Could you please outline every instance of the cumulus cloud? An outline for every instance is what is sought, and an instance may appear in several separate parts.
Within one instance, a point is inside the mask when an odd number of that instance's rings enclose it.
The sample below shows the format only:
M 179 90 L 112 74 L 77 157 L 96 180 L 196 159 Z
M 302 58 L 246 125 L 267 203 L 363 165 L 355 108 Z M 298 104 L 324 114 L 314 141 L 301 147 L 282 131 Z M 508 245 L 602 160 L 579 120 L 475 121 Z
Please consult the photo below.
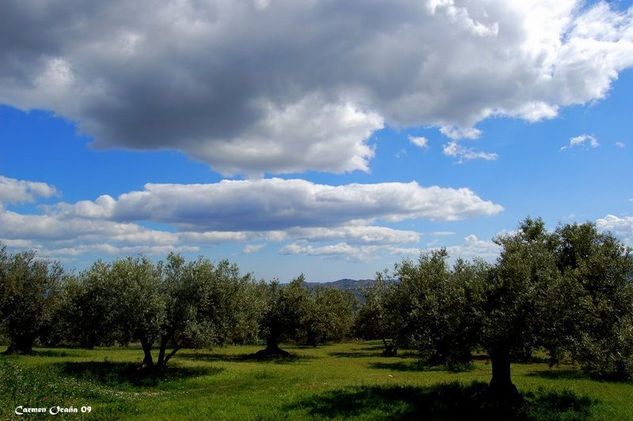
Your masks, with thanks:
M 256 252 L 266 246 L 266 243 L 262 243 L 264 244 L 247 244 L 243 249 L 243 253 L 248 254 Z
M 345 242 L 340 243 L 317 246 L 300 241 L 286 245 L 279 250 L 279 253 L 283 255 L 302 255 L 317 256 L 335 259 L 341 259 L 353 261 L 366 261 L 378 258 L 387 254 L 401 257 L 407 255 L 418 255 L 421 249 L 415 248 L 409 248 L 390 245 L 351 245 Z
M 413 256 L 417 256 L 422 252 L 434 250 L 439 248 L 434 246 L 423 248 L 394 246 L 390 244 L 365 246 L 363 245 L 351 245 L 346 242 L 330 245 L 316 246 L 303 241 L 299 241 L 287 245 L 280 249 L 280 254 L 298 254 L 316 256 L 323 256 L 331 258 L 340 258 L 348 260 L 371 260 L 386 254 L 400 257 Z M 451 259 L 461 258 L 468 259 L 479 258 L 491 261 L 497 258 L 500 252 L 500 247 L 491 241 L 481 240 L 472 234 L 465 237 L 461 244 L 445 247 Z
M 481 134 L 481 130 L 471 127 L 465 127 L 467 128 L 460 127 L 442 126 L 439 131 L 444 135 L 454 140 L 463 139 L 477 139 Z
M 484 215 L 492 215 L 503 211 L 502 206 L 482 199 L 468 188 L 421 187 L 417 182 L 403 183 L 352 184 L 336 186 L 318 184 L 303 180 L 274 178 L 251 180 L 224 180 L 218 183 L 206 184 L 146 184 L 144 190 L 122 194 L 116 199 L 102 197 L 92 204 L 81 202 L 74 205 L 62 204 L 52 210 L 60 214 L 92 218 L 96 215 L 120 222 L 142 221 L 147 220 L 175 225 L 181 230 L 193 231 L 272 230 L 300 227 L 336 226 L 358 221 L 420 219 L 449 221 Z
M 623 142 L 615 142 L 615 145 L 619 148 L 623 148 L 627 145 Z
M 428 139 L 424 137 L 421 137 L 409 135 L 408 138 L 410 142 L 411 143 L 416 146 L 423 149 L 428 149 L 429 147 L 428 143 Z
M 246 243 L 243 253 L 255 253 L 269 242 L 299 241 L 310 254 L 322 253 L 322 246 L 312 245 L 317 242 L 337 242 L 362 251 L 357 256 L 368 255 L 375 248 L 420 242 L 420 234 L 414 231 L 390 228 L 381 224 L 409 219 L 422 219 L 448 221 L 495 214 L 504 210 L 500 205 L 482 199 L 468 188 L 423 187 L 415 182 L 405 183 L 353 184 L 337 186 L 318 184 L 302 180 L 288 180 L 274 178 L 222 182 L 207 184 L 147 184 L 144 190 L 121 194 L 117 199 L 104 194 L 96 199 L 42 206 L 39 213 L 23 214 L 0 206 L 0 241 L 12 247 L 41 249 L 45 255 L 75 256 L 86 253 L 126 254 L 143 251 L 147 254 L 160 254 L 167 251 L 194 251 L 206 246 L 224 243 Z M 340 248 L 328 247 L 328 255 Z M 20 180 L 12 180 L 12 184 L 22 185 Z
M 626 243 L 633 246 L 633 217 L 631 216 L 620 217 L 613 215 L 606 215 L 605 217 L 596 220 L 596 224 L 597 228 L 603 231 L 609 231 Z
M 499 255 L 501 248 L 491 240 L 480 240 L 476 235 L 472 234 L 463 238 L 463 244 L 447 247 L 447 251 L 451 257 L 459 257 L 467 259 L 480 258 L 490 261 L 496 259 Z
M 416 232 L 408 230 L 398 230 L 382 226 L 374 226 L 357 225 L 332 228 L 321 227 L 313 228 L 297 228 L 289 230 L 290 237 L 301 239 L 312 242 L 344 239 L 346 243 L 355 244 L 361 243 L 366 244 L 405 243 L 413 243 L 418 242 L 420 238 L 420 234 Z
M 0 175 L 0 206 L 2 202 L 11 203 L 32 202 L 37 198 L 47 198 L 57 194 L 55 187 L 42 182 L 37 182 L 21 180 L 5 177 Z
M 459 164 L 469 160 L 480 159 L 490 161 L 498 159 L 498 154 L 479 151 L 477 151 L 472 148 L 466 147 L 461 145 L 454 141 L 448 143 L 443 146 L 443 154 L 447 156 L 454 157 Z
M 341 257 L 363 260 L 367 257 L 366 248 L 360 247 L 353 247 L 345 243 L 341 243 L 321 246 L 314 246 L 309 244 L 297 243 L 293 243 L 285 246 L 280 250 L 280 254 L 302 254 L 314 256 Z
M 574 137 L 570 138 L 569 144 L 561 147 L 560 150 L 563 151 L 573 148 L 583 148 L 585 149 L 590 148 L 595 149 L 600 145 L 598 141 L 595 137 L 591 135 L 584 134 Z
M 289 173 L 311 169 L 336 172 L 367 170 L 373 153 L 371 134 L 386 124 L 393 127 L 436 126 L 451 139 L 479 137 L 475 124 L 490 116 L 507 115 L 532 121 L 555 117 L 560 107 L 604 98 L 619 72 L 633 65 L 633 9 L 617 10 L 603 0 L 586 6 L 582 0 L 521 1 L 477 0 L 355 2 L 351 4 L 321 0 L 302 2 L 287 0 L 227 1 L 221 0 L 157 2 L 153 0 L 93 2 L 74 0 L 6 0 L 0 14 L 0 102 L 24 109 L 47 109 L 76 123 L 80 131 L 95 137 L 95 146 L 140 149 L 176 149 L 227 174 Z

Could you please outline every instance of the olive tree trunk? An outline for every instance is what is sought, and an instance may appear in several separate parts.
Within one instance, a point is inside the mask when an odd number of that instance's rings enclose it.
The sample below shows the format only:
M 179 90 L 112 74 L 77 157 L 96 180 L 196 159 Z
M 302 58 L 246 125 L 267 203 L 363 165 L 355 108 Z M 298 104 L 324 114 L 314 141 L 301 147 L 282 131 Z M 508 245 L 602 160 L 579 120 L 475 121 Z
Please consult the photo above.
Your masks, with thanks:
M 492 368 L 492 378 L 489 387 L 492 397 L 499 401 L 508 402 L 517 402 L 521 401 L 521 397 L 516 387 L 513 383 L 511 377 L 511 366 L 510 353 L 508 349 L 500 348 L 490 352 Z

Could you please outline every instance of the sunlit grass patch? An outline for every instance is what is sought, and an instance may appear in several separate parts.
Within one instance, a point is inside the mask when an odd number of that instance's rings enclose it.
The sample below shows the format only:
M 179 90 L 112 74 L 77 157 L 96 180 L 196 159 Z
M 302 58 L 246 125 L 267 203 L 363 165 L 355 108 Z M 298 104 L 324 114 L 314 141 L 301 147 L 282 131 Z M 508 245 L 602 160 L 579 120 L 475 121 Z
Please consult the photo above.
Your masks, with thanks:
M 294 356 L 284 361 L 252 359 L 248 357 L 260 348 L 253 346 L 234 346 L 210 350 L 181 350 L 170 362 L 165 372 L 152 374 L 137 370 L 143 354 L 138 348 L 58 349 L 36 349 L 35 355 L 0 357 L 0 389 L 1 419 L 10 418 L 16 405 L 90 405 L 93 411 L 85 417 L 92 419 L 225 419 L 229 420 L 328 419 L 386 420 L 391 419 L 452 419 L 463 414 L 502 419 L 547 420 L 633 420 L 633 384 L 595 381 L 567 364 L 550 369 L 546 363 L 513 364 L 513 378 L 528 403 L 524 408 L 490 408 L 483 397 L 491 371 L 489 361 L 482 355 L 466 370 L 453 372 L 437 367 L 427 367 L 420 363 L 415 353 L 404 353 L 395 357 L 384 357 L 378 343 L 353 342 L 316 347 L 284 346 Z

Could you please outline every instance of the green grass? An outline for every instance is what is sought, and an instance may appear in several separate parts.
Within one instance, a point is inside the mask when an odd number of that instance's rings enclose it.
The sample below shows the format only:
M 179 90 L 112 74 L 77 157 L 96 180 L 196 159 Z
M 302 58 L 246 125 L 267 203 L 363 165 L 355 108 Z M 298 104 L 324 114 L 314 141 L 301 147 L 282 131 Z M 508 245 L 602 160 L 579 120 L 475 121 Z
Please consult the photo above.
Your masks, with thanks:
M 483 397 L 490 377 L 490 365 L 486 358 L 479 357 L 467 371 L 453 372 L 420 366 L 414 353 L 393 357 L 381 357 L 378 343 L 339 344 L 310 348 L 287 346 L 293 357 L 287 360 L 258 361 L 247 357 L 259 347 L 237 346 L 212 350 L 181 350 L 170 362 L 168 371 L 159 376 L 148 376 L 137 370 L 142 354 L 139 349 L 104 348 L 92 350 L 72 349 L 37 349 L 34 356 L 0 356 L 0 419 L 11 419 L 15 406 L 49 407 L 55 405 L 81 407 L 88 404 L 91 408 L 90 414 L 72 414 L 55 417 L 63 419 L 261 420 L 328 419 L 384 420 L 399 419 L 473 419 L 477 418 L 531 420 L 633 420 L 633 384 L 595 381 L 569 366 L 561 366 L 550 370 L 545 363 L 513 364 L 513 380 L 529 404 L 518 410 L 491 406 Z M 45 417 L 31 414 L 30 418 Z

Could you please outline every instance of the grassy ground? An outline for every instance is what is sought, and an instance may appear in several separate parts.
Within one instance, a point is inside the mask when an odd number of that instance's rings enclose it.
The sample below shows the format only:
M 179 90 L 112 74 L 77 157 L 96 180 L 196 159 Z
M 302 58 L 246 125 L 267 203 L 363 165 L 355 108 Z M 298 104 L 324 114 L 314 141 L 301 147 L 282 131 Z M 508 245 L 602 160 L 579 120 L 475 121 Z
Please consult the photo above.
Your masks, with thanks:
M 360 420 L 423 419 L 449 420 L 487 418 L 537 420 L 633 420 L 633 384 L 593 381 L 567 365 L 549 370 L 546 363 L 513 364 L 513 379 L 529 403 L 520 410 L 490 407 L 482 398 L 490 375 L 490 364 L 484 357 L 477 359 L 471 369 L 457 373 L 420 366 L 414 354 L 383 358 L 377 343 L 348 343 L 323 346 L 316 348 L 286 347 L 295 357 L 281 361 L 257 361 L 246 357 L 258 347 L 238 346 L 206 351 L 181 350 L 172 360 L 166 373 L 160 377 L 143 376 L 136 370 L 142 354 L 139 349 L 37 349 L 35 356 L 0 356 L 0 419 L 12 419 L 15 406 L 46 407 L 91 406 L 90 414 L 57 415 L 66 419 L 117 419 L 200 420 L 356 419 Z M 28 418 L 44 418 L 41 414 Z

